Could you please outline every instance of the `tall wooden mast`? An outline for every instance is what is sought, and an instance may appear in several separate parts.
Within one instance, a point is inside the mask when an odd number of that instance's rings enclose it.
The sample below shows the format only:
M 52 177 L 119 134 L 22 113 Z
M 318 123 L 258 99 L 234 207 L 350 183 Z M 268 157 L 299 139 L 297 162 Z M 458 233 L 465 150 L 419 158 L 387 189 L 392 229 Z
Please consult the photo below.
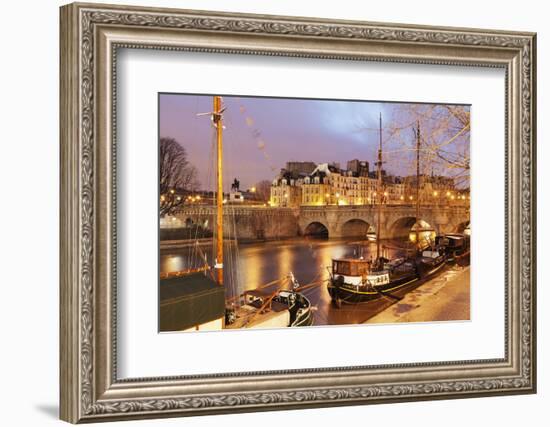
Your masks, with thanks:
M 380 112 L 379 123 L 379 142 L 378 157 L 376 165 L 377 165 L 377 196 L 378 202 L 377 217 L 377 225 L 376 238 L 377 244 L 376 259 L 378 260 L 380 257 L 380 250 L 381 242 L 380 244 L 381 216 L 382 194 L 382 173 L 381 169 L 382 165 L 382 117 Z
M 217 212 L 216 231 L 217 235 L 216 248 L 216 276 L 218 284 L 223 285 L 223 187 L 222 158 L 223 154 L 222 135 L 223 130 L 222 109 L 222 101 L 220 96 L 214 96 L 213 101 L 213 112 L 212 117 L 214 125 L 216 129 L 217 153 Z

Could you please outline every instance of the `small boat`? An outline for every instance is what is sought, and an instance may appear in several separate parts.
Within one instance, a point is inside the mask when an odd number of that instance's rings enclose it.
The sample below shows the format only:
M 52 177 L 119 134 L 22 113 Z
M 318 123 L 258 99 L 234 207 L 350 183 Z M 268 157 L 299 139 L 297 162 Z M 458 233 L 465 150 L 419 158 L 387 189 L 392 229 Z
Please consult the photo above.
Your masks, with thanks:
M 435 273 L 443 268 L 446 264 L 447 256 L 444 249 L 440 247 L 434 247 L 420 251 L 416 259 L 416 265 L 418 274 L 421 279 L 425 278 Z
M 458 258 L 463 258 L 470 250 L 470 238 L 468 235 L 456 233 L 448 233 L 436 237 L 435 241 L 437 245 L 444 247 L 448 262 L 458 262 Z
M 274 292 L 266 291 L 262 289 L 255 289 L 247 291 L 242 295 L 243 303 L 237 307 L 232 306 L 226 309 L 225 328 L 230 329 L 253 328 L 273 328 L 288 327 L 311 326 L 313 323 L 313 314 L 309 299 L 302 294 L 293 290 L 278 290 Z
M 340 258 L 333 260 L 330 280 L 328 286 L 328 291 L 335 306 L 339 308 L 342 303 L 358 303 L 367 302 L 384 296 L 397 299 L 391 292 L 403 287 L 414 283 L 419 280 L 416 262 L 408 258 L 398 258 L 391 260 L 384 258 L 379 258 L 378 263 L 360 258 Z

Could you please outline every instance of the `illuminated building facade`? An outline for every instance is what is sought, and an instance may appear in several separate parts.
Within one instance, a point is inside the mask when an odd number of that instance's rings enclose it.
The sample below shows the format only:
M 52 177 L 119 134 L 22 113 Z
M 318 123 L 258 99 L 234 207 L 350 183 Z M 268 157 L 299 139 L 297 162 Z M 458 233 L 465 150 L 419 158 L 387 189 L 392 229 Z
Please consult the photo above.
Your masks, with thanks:
M 368 162 L 355 159 L 347 162 L 347 169 L 341 169 L 338 164 L 323 163 L 315 166 L 310 162 L 288 162 L 294 167 L 282 169 L 279 175 L 273 180 L 271 189 L 270 206 L 277 207 L 317 206 L 330 205 L 362 205 L 375 204 L 380 202 L 386 204 L 408 204 L 415 203 L 417 193 L 416 184 L 417 176 L 407 177 L 389 176 L 382 170 L 382 185 L 380 190 L 376 172 L 370 172 Z M 456 190 L 454 180 L 450 177 L 421 175 L 419 180 L 420 186 L 418 191 L 422 203 L 429 204 L 454 204 L 470 199 L 467 190 Z

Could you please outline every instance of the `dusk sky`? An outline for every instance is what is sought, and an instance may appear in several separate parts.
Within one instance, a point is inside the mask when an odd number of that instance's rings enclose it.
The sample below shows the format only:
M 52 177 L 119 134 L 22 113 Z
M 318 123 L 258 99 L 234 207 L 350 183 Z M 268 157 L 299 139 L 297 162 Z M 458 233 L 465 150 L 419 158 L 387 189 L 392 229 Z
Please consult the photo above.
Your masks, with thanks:
M 246 189 L 265 179 L 272 181 L 287 161 L 312 161 L 316 163 L 339 162 L 344 169 L 347 161 L 356 158 L 369 161 L 372 171 L 378 145 L 378 116 L 382 113 L 385 169 L 391 174 L 410 175 L 414 173 L 415 165 L 413 152 L 414 140 L 410 115 L 403 111 L 411 104 L 354 101 L 310 100 L 279 98 L 262 98 L 223 96 L 223 102 L 226 109 L 224 115 L 224 186 L 227 191 L 234 177 L 241 181 L 241 189 Z M 213 155 L 214 131 L 209 117 L 197 114 L 212 111 L 212 96 L 173 94 L 160 94 L 160 137 L 173 137 L 187 150 L 189 162 L 198 169 L 201 189 L 213 190 L 215 156 Z M 445 146 L 446 150 L 463 153 L 469 156 L 469 132 Z M 456 172 L 426 159 L 424 166 L 430 163 L 429 172 L 451 176 Z M 434 124 L 421 123 L 421 127 L 430 130 Z M 449 137 L 434 133 L 434 138 Z M 469 106 L 463 106 L 464 111 L 469 111 Z

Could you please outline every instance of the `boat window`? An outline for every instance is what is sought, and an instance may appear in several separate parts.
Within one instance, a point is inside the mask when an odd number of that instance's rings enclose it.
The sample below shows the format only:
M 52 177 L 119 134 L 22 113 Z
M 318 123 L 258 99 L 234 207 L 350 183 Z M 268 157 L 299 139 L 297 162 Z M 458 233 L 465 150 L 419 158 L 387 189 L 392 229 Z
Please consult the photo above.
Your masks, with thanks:
M 335 263 L 335 273 L 346 275 L 350 275 L 350 262 L 338 261 L 336 262 Z

